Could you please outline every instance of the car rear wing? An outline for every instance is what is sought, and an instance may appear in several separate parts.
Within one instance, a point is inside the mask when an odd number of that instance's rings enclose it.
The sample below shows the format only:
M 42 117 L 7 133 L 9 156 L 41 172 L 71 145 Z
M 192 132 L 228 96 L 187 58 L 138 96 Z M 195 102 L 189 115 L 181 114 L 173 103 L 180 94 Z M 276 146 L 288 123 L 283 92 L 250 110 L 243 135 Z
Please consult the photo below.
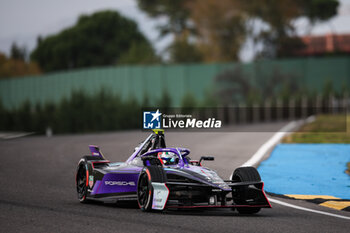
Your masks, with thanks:
M 101 158 L 104 159 L 105 159 L 102 153 L 103 152 L 101 152 L 99 147 L 94 145 L 89 145 L 89 148 L 92 156 L 96 156 Z

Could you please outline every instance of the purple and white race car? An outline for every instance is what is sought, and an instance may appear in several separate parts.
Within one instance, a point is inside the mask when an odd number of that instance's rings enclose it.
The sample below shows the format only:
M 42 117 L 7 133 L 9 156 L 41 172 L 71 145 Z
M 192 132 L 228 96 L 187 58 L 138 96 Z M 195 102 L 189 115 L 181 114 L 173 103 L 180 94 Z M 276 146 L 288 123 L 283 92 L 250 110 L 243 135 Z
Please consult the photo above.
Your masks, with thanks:
M 156 131 L 147 137 L 135 150 L 133 154 L 124 162 L 112 163 L 106 160 L 97 146 L 89 146 L 92 155 L 83 157 L 79 162 L 76 174 L 76 186 L 80 202 L 84 203 L 94 200 L 106 201 L 115 200 L 137 200 L 140 209 L 144 211 L 185 208 L 196 208 L 207 207 L 237 209 L 240 214 L 253 214 L 259 212 L 261 208 L 272 208 L 263 190 L 264 185 L 257 170 L 252 167 L 239 167 L 233 172 L 232 179 L 226 180 L 219 177 L 216 172 L 201 165 L 202 160 L 214 160 L 214 157 L 202 157 L 198 160 L 190 160 L 189 155 L 190 151 L 185 148 L 166 148 L 164 133 L 161 129 Z

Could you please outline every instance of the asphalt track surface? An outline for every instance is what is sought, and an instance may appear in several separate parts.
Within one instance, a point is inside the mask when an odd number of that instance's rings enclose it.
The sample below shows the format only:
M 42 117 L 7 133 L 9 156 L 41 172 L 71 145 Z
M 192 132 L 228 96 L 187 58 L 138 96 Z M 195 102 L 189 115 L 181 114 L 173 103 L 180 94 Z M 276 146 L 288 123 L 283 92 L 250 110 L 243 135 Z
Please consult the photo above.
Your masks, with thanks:
M 74 177 L 77 163 L 81 156 L 89 153 L 87 145 L 92 144 L 100 145 L 104 154 L 110 161 L 123 161 L 127 159 L 133 150 L 135 145 L 142 141 L 148 134 L 140 131 L 80 135 L 65 135 L 48 138 L 41 136 L 33 136 L 9 140 L 0 140 L 1 161 L 0 166 L 0 232 L 111 232 L 257 232 L 348 232 L 350 225 L 350 220 L 327 216 L 295 209 L 272 203 L 273 209 L 264 209 L 256 215 L 241 215 L 228 209 L 206 210 L 166 211 L 162 213 L 145 213 L 140 211 L 135 203 L 99 204 L 80 204 L 77 199 Z M 215 161 L 209 161 L 205 164 L 217 170 L 222 177 L 228 177 L 235 167 L 239 166 L 248 160 L 261 145 L 272 136 L 274 132 L 264 133 L 246 132 L 242 133 L 167 133 L 166 138 L 168 146 L 178 146 L 191 148 L 193 158 L 198 158 L 202 155 L 215 155 Z M 350 216 L 348 212 L 334 210 L 303 201 L 273 198 L 296 205 L 346 216 Z M 281 123 L 267 126 L 278 130 L 284 125 Z

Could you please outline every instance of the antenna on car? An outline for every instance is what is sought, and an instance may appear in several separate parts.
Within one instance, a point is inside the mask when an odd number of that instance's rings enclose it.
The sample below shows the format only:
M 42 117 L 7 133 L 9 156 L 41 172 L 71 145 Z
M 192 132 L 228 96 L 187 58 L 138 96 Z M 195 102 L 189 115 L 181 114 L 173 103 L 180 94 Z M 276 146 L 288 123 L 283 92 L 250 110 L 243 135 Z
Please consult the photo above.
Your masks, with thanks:
M 162 129 L 152 129 L 155 134 L 160 135 L 164 134 L 164 130 Z
M 166 146 L 165 141 L 164 130 L 162 129 L 153 129 L 153 132 L 157 135 L 156 137 L 155 148 L 165 148 Z

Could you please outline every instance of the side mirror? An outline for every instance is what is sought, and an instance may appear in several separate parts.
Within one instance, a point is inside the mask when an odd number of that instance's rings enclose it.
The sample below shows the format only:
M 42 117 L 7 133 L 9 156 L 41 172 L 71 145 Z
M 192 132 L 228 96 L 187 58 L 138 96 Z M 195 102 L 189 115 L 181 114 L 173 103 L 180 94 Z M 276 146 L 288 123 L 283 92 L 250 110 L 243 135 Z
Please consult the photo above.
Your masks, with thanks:
M 199 161 L 200 164 L 202 160 L 209 161 L 214 161 L 214 157 L 212 156 L 202 156 Z

